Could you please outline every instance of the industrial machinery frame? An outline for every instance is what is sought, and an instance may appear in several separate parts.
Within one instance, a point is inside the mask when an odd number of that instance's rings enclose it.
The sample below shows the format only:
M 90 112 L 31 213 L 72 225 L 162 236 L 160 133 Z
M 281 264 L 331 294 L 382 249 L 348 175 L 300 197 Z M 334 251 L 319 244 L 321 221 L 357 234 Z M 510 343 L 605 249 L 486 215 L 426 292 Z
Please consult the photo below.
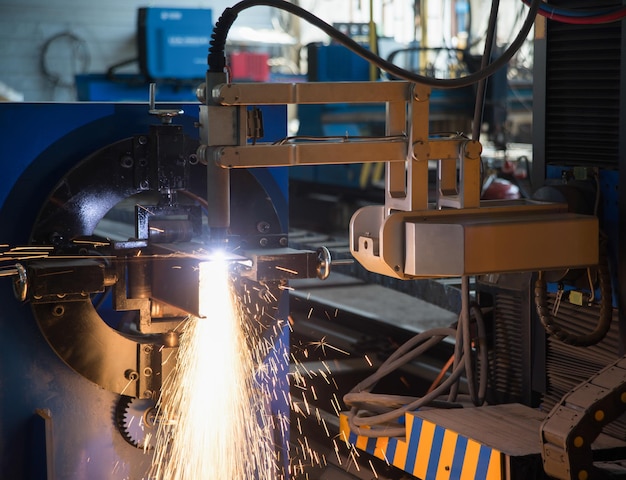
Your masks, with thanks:
M 208 236 L 205 215 L 206 168 L 197 161 L 197 131 L 195 118 L 182 112 L 199 108 L 195 105 L 164 105 L 159 110 L 144 104 L 23 104 L 0 104 L 1 127 L 12 140 L 4 152 L 13 159 L 2 178 L 0 222 L 3 226 L 1 329 L 9 347 L 2 349 L 1 376 L 2 435 L 0 439 L 2 475 L 13 478 L 141 478 L 149 473 L 156 429 L 155 406 L 163 380 L 174 367 L 181 326 L 189 315 L 200 315 L 198 265 L 207 259 L 212 244 L 201 241 Z M 264 326 L 258 336 L 273 345 L 267 381 L 286 394 L 268 398 L 268 411 L 278 419 L 288 416 L 287 348 L 289 344 L 287 298 L 281 285 L 291 276 L 316 275 L 319 262 L 317 252 L 292 252 L 293 262 L 300 262 L 300 274 L 267 267 L 276 257 L 276 248 L 286 244 L 287 226 L 286 177 L 282 171 L 263 169 L 234 176 L 231 200 L 239 208 L 229 228 L 232 242 L 255 251 L 255 265 L 240 276 L 234 288 L 268 292 L 250 299 L 265 302 L 269 315 L 255 313 L 255 324 Z M 265 109 L 266 117 L 277 119 L 266 134 L 280 138 L 285 109 Z M 277 449 L 286 452 L 288 435 L 283 421 L 275 421 Z M 43 117 L 57 119 L 33 140 L 31 126 Z M 287 453 L 280 453 L 277 470 L 286 470 Z

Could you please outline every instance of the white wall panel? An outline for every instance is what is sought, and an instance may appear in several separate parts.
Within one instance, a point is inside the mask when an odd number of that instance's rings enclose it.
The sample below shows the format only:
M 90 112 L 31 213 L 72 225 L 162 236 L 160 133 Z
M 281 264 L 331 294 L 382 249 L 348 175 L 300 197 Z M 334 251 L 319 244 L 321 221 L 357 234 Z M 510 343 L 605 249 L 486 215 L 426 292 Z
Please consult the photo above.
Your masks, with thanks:
M 56 87 L 44 77 L 39 68 L 41 49 L 48 39 L 62 32 L 70 32 L 85 41 L 91 59 L 88 73 L 104 73 L 111 65 L 137 56 L 135 38 L 138 7 L 146 6 L 212 8 L 215 21 L 225 8 L 234 4 L 236 0 L 189 1 L 173 0 L 155 0 L 147 1 L 123 0 L 0 0 L 0 81 L 13 89 L 23 93 L 26 101 L 67 101 L 76 98 L 73 89 Z M 270 10 L 266 7 L 255 7 L 240 15 L 235 24 L 263 28 L 271 27 Z M 73 53 L 69 43 L 58 43 L 47 58 L 58 67 L 67 71 L 66 75 L 71 76 Z M 213 26 L 207 25 L 209 31 Z

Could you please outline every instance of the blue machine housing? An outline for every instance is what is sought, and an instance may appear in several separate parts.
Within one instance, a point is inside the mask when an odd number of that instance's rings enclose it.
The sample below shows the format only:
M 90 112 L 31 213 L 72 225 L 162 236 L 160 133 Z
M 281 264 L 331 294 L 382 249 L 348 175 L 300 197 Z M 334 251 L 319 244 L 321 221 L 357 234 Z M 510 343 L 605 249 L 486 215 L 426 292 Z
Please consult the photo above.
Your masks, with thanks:
M 138 9 L 137 37 L 141 72 L 150 79 L 175 79 L 179 80 L 204 78 L 206 70 L 206 60 L 210 37 L 213 26 L 212 9 L 167 8 L 146 7 Z
M 105 102 L 149 102 L 149 84 L 143 76 L 138 74 L 117 74 L 114 82 L 105 74 L 79 74 L 75 78 L 78 101 Z M 157 86 L 155 94 L 155 102 L 180 103 L 197 102 L 196 89 L 198 83 L 194 81 L 185 82 L 160 82 Z
M 68 367 L 52 350 L 39 330 L 30 306 L 14 298 L 11 278 L 4 277 L 0 279 L 0 334 L 5 342 L 0 354 L 0 478 L 31 479 L 56 478 L 69 480 L 127 478 L 146 478 L 152 455 L 130 445 L 123 439 L 115 425 L 113 412 L 120 396 L 87 380 Z M 82 103 L 68 104 L 21 104 L 0 103 L 0 126 L 5 134 L 4 171 L 0 179 L 0 243 L 14 246 L 27 245 L 40 208 L 55 185 L 76 165 L 95 151 L 120 140 L 145 132 L 158 120 L 149 116 L 145 104 Z M 287 178 L 285 169 L 254 169 L 251 173 L 263 187 L 275 206 L 283 231 L 287 230 Z M 288 392 L 288 364 L 289 332 L 286 326 L 273 338 L 276 355 L 271 361 L 276 365 L 276 389 Z M 175 119 L 187 135 L 197 137 L 195 105 L 164 105 L 164 108 L 182 108 L 188 113 Z M 285 125 L 285 109 L 273 107 L 265 116 L 278 119 L 265 133 L 274 138 L 283 138 L 281 126 Z M 271 406 L 273 415 L 285 417 L 289 415 L 288 395 L 277 392 Z M 278 306 L 278 316 L 285 319 L 288 313 L 287 296 L 283 295 Z M 276 439 L 282 436 L 283 448 L 286 453 L 286 432 L 277 432 Z M 32 127 L 45 124 L 45 128 Z

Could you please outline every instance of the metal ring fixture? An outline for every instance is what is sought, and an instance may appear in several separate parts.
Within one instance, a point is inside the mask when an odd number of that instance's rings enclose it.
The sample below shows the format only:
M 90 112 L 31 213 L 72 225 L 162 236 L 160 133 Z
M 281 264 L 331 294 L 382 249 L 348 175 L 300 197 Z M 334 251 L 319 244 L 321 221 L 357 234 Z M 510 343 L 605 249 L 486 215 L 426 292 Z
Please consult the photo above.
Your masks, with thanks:
M 97 307 L 88 296 L 69 299 L 58 296 L 54 298 L 36 299 L 30 303 L 35 317 L 44 336 L 53 349 L 65 363 L 85 378 L 112 392 L 147 398 L 160 387 L 160 346 L 175 347 L 179 340 L 167 330 L 163 332 L 152 331 L 145 335 L 126 330 L 117 330 L 102 318 Z M 147 135 L 136 135 L 110 144 L 83 159 L 61 179 L 43 205 L 33 227 L 31 239 L 34 244 L 54 246 L 61 254 L 72 250 L 72 239 L 91 236 L 102 218 L 119 203 L 137 194 L 158 193 L 156 182 L 148 180 L 153 169 L 149 164 L 154 161 L 155 140 Z M 280 224 L 272 201 L 261 183 L 249 171 L 233 172 L 232 206 L 239 214 L 231 220 L 231 231 L 239 238 L 252 242 L 259 236 L 257 225 L 262 219 L 272 226 L 266 235 L 277 236 L 280 232 Z M 123 260 L 115 263 L 118 282 L 112 287 L 124 293 L 116 297 L 116 311 L 137 310 L 140 319 L 143 315 L 150 316 L 150 300 L 141 296 L 126 297 L 127 289 L 123 286 L 126 276 Z M 206 168 L 196 162 L 190 165 L 189 182 L 184 193 L 189 193 L 189 197 L 201 204 L 206 194 Z M 25 301 L 30 289 L 26 268 L 16 267 L 15 295 Z M 195 156 L 198 141 L 190 137 L 176 137 L 183 159 Z M 126 378 L 125 371 L 145 372 L 146 366 L 152 370 L 152 376 L 142 375 L 135 379 Z M 142 346 L 157 344 L 153 353 L 144 353 Z
M 27 297 L 28 289 L 28 283 L 26 270 L 24 266 L 18 263 L 15 267 L 17 271 L 17 276 L 13 283 L 13 289 L 15 297 L 20 301 L 25 301 Z
M 318 259 L 318 263 L 316 271 L 318 279 L 324 280 L 327 279 L 330 274 L 332 258 L 331 259 L 331 254 L 328 248 L 322 245 L 321 247 L 317 249 Z

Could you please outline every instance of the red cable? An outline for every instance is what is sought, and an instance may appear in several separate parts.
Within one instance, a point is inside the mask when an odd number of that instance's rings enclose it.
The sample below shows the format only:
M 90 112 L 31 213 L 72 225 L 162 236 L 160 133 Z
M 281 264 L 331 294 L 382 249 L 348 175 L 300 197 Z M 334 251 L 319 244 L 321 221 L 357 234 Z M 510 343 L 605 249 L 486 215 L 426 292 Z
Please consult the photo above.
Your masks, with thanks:
M 557 21 L 562 23 L 575 24 L 600 24 L 616 22 L 626 17 L 626 8 L 622 8 L 610 13 L 600 15 L 585 17 L 581 17 L 567 16 L 545 11 L 540 9 L 538 13 L 548 19 Z

